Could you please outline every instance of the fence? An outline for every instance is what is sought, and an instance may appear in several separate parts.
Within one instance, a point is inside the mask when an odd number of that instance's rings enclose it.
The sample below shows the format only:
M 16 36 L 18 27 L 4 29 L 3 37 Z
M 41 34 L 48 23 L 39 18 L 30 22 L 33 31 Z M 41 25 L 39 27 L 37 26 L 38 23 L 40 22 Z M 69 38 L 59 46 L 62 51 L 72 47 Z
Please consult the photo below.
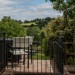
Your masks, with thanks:
M 54 57 L 55 65 L 57 69 L 60 74 L 63 74 L 63 70 L 64 72 L 63 67 L 64 66 L 63 59 L 64 61 L 63 56 L 64 58 L 63 51 L 63 46 L 62 42 L 59 43 L 55 41 L 54 44 Z
M 7 69 L 13 69 L 16 73 L 17 74 L 22 74 L 20 73 L 26 74 L 24 73 L 30 74 L 30 73 L 34 74 L 32 73 L 41 74 L 54 74 L 58 73 L 59 74 L 63 74 L 63 50 L 62 46 L 58 45 L 60 44 L 54 41 L 48 41 L 48 51 L 50 51 L 49 54 L 50 52 L 50 56 L 46 56 L 43 50 L 43 44 L 42 37 L 40 41 L 34 41 L 33 37 L 32 36 L 22 37 L 13 37 L 11 38 L 5 37 L 5 32 L 4 34 L 0 33 L 4 36 L 2 37 L 1 35 L 0 42 L 0 62 L 3 62 L 1 63 L 0 64 L 0 72 L 4 67 L 7 71 Z M 58 59 L 59 57 L 59 61 Z M 57 69 L 57 73 L 56 71 Z
M 63 49 L 64 51 L 63 47 L 63 43 L 62 40 L 58 40 L 60 39 L 56 40 L 53 40 L 55 41 L 49 40 L 49 46 L 50 56 L 53 61 L 53 66 L 54 74 L 56 74 L 63 75 L 64 73 L 64 58 L 63 58 L 64 56 L 63 52 L 64 53 Z

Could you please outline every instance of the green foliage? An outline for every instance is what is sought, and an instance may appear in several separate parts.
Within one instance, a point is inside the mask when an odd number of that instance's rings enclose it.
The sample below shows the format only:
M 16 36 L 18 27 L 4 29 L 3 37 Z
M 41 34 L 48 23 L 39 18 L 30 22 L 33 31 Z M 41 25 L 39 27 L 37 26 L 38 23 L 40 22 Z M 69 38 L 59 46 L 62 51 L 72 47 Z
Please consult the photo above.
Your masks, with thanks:
M 74 0 L 55 0 L 53 3 L 53 8 L 55 9 L 63 12 L 64 19 L 64 23 L 65 27 L 67 25 L 69 25 L 70 18 L 72 20 L 74 20 L 75 18 L 75 4 Z M 53 1 L 54 0 L 52 0 L 52 1 Z M 74 22 L 74 24 L 75 24 L 75 23 Z M 74 26 L 74 28 L 75 28 L 75 27 Z
M 70 48 L 66 51 L 68 51 L 68 53 L 73 53 L 73 49 Z
M 39 18 L 35 19 L 35 22 L 37 26 L 41 29 L 47 25 L 52 19 L 53 18 L 47 17 L 46 18 L 40 19 Z
M 25 36 L 25 31 L 23 27 L 15 20 L 10 18 L 11 17 L 4 16 L 0 22 L 0 32 L 6 32 L 6 36 L 11 36 L 9 37 L 18 36 Z
M 53 2 L 57 0 L 45 0 L 46 2 L 49 1 Z
M 49 58 L 46 56 L 45 55 L 45 54 L 38 53 L 33 55 L 33 59 L 45 60 Z
M 62 38 L 64 42 L 65 41 L 72 41 L 73 39 L 73 27 L 70 25 L 68 25 L 64 26 L 63 19 L 64 18 L 58 18 L 56 19 L 51 21 L 43 30 L 44 34 L 47 39 L 52 39 L 56 38 L 54 39 L 61 38 Z
M 56 19 L 50 22 L 46 27 L 46 28 L 43 29 L 43 31 L 45 35 L 45 36 L 47 39 L 47 40 L 51 39 L 62 38 L 64 42 L 65 41 L 70 42 L 75 42 L 75 4 L 74 0 L 45 0 L 47 1 L 51 1 L 53 4 L 53 8 L 63 13 L 63 20 L 62 18 L 58 19 Z M 74 63 L 74 58 L 71 56 L 70 56 L 67 61 L 67 63 L 71 65 L 72 64 Z M 73 51 L 74 50 L 70 48 L 68 49 L 69 53 L 72 53 Z
M 73 57 L 70 56 L 67 61 L 68 64 L 71 65 L 74 63 Z
M 49 56 L 50 52 L 49 54 L 48 43 L 49 42 L 45 39 L 43 39 L 43 44 L 42 45 L 43 51 L 46 56 Z
M 30 21 L 26 20 L 25 19 L 24 23 L 20 24 L 23 25 L 24 27 L 28 26 L 32 26 L 39 27 L 41 29 L 47 25 L 49 21 L 50 22 L 53 18 L 47 17 L 45 18 L 40 19 L 38 18 Z
M 21 23 L 22 26 L 27 26 L 36 25 L 35 22 L 30 22 L 26 23 Z
M 37 40 L 35 41 L 40 40 L 41 36 L 40 38 L 41 30 L 37 27 L 32 27 L 28 28 L 26 32 L 28 36 L 34 36 L 34 40 Z

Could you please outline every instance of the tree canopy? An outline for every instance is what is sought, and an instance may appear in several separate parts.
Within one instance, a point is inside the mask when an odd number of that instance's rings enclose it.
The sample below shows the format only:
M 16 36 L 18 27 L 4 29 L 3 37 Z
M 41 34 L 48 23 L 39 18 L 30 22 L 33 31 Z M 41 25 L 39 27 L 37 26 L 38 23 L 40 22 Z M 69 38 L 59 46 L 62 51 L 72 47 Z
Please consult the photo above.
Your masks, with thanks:
M 34 40 L 40 40 L 40 38 L 41 30 L 37 27 L 32 27 L 28 28 L 26 32 L 28 36 L 34 36 Z
M 13 19 L 12 20 L 10 16 L 8 17 L 9 16 L 4 16 L 0 22 L 0 32 L 6 32 L 6 36 L 12 36 L 10 37 L 15 36 L 25 36 L 25 32 L 24 28 L 20 25 L 20 23 Z
M 53 4 L 53 8 L 61 12 L 63 12 L 63 20 L 62 27 L 64 28 L 63 31 L 64 32 L 65 31 L 67 32 L 65 32 L 67 37 L 68 37 L 67 33 L 68 34 L 69 34 L 73 36 L 72 38 L 75 38 L 73 35 L 74 35 L 75 31 L 75 4 L 74 0 L 45 0 L 47 1 L 51 1 Z M 59 30 L 58 28 L 57 32 Z M 59 31 L 60 32 L 61 34 L 61 31 Z M 64 36 L 66 35 L 62 35 Z M 57 27 L 57 26 L 56 25 L 56 27 Z M 66 37 L 65 37 L 65 38 L 66 38 Z
M 73 27 L 70 25 L 66 25 L 68 26 L 64 27 L 63 19 L 64 21 L 63 17 L 61 17 L 56 19 L 55 19 L 50 22 L 44 29 L 43 27 L 43 31 L 44 33 L 46 38 L 49 39 L 53 39 L 62 38 L 64 42 L 65 41 L 72 41 L 73 39 Z

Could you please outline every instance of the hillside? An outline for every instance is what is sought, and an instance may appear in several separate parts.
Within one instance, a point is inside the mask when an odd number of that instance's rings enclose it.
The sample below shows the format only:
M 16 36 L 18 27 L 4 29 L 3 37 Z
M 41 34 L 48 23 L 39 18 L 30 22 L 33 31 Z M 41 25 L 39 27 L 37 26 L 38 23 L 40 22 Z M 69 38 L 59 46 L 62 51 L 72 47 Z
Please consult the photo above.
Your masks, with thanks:
M 20 25 L 24 26 L 28 26 L 35 25 L 37 24 L 34 22 L 31 22 L 27 23 L 23 23 Z

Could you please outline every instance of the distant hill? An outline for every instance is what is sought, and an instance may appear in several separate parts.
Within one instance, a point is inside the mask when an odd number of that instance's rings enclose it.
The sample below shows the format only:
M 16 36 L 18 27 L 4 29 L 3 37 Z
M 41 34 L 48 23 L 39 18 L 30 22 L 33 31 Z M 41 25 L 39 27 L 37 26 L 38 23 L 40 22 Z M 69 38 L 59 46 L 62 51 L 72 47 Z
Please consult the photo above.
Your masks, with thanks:
M 47 18 L 38 19 L 40 18 L 35 19 L 30 21 L 26 20 L 22 23 L 20 24 L 24 27 L 29 27 L 38 26 L 41 30 L 43 26 L 44 27 L 53 19 L 55 18 L 45 17 Z

